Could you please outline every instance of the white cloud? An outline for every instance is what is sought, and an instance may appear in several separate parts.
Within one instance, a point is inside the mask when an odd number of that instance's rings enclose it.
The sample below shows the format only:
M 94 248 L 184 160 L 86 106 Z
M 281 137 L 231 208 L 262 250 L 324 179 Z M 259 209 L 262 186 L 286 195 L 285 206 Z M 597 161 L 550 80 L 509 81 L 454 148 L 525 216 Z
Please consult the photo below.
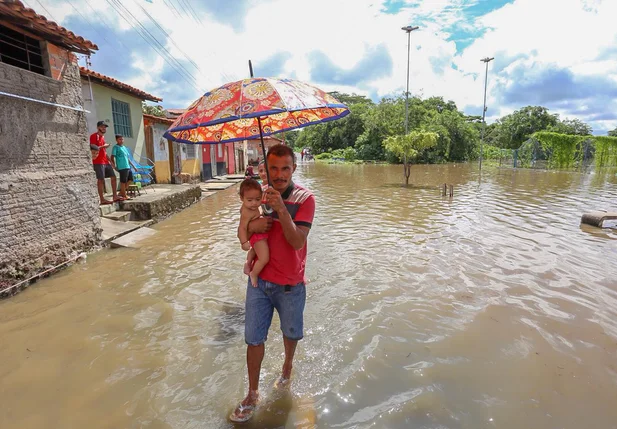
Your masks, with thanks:
M 474 20 L 465 16 L 468 6 L 487 4 L 478 0 L 408 0 L 404 8 L 395 13 L 383 13 L 383 2 L 376 0 L 314 0 L 310 2 L 285 0 L 251 1 L 246 4 L 247 9 L 244 22 L 229 22 L 215 19 L 212 14 L 201 13 L 198 23 L 184 14 L 179 18 L 166 2 L 121 2 L 141 23 L 151 23 L 140 5 L 165 29 L 174 42 L 166 41 L 166 48 L 194 74 L 201 89 L 208 90 L 225 82 L 248 77 L 247 59 L 252 59 L 257 76 L 264 61 L 278 53 L 286 51 L 289 55 L 282 68 L 284 74 L 311 81 L 309 53 L 321 50 L 335 66 L 348 70 L 353 69 L 370 50 L 386 49 L 392 60 L 392 73 L 357 86 L 319 84 L 323 89 L 380 95 L 404 94 L 407 68 L 407 38 L 401 27 L 408 24 L 421 25 L 420 30 L 412 33 L 410 84 L 412 93 L 425 96 L 440 95 L 455 102 L 469 114 L 481 114 L 484 80 L 484 65 L 479 58 L 496 56 L 489 69 L 488 119 L 494 119 L 521 106 L 501 106 L 497 104 L 503 91 L 518 82 L 521 66 L 530 70 L 523 79 L 532 79 L 548 68 L 568 69 L 577 76 L 601 76 L 617 80 L 617 60 L 604 54 L 617 44 L 617 27 L 613 24 L 617 11 L 617 0 L 517 0 Z M 154 94 L 164 89 L 160 73 L 165 65 L 161 58 L 152 58 L 134 51 L 136 69 L 142 72 L 131 83 Z M 131 28 L 108 3 L 91 0 L 71 0 L 72 4 L 93 20 L 99 18 L 89 7 L 94 7 L 114 30 L 125 31 Z M 77 14 L 67 1 L 39 0 L 60 23 Z M 450 39 L 454 30 L 467 31 L 461 38 L 483 33 L 461 52 L 457 52 L 456 44 Z M 202 72 L 196 73 L 180 50 L 189 55 Z M 593 128 L 617 125 L 608 121 L 598 122 Z M 44 15 L 37 2 L 28 0 L 28 4 Z M 105 40 L 95 39 L 101 50 L 106 48 Z M 196 92 L 188 103 L 201 94 Z M 436 71 L 442 64 L 443 73 Z M 158 33 L 159 40 L 165 39 Z

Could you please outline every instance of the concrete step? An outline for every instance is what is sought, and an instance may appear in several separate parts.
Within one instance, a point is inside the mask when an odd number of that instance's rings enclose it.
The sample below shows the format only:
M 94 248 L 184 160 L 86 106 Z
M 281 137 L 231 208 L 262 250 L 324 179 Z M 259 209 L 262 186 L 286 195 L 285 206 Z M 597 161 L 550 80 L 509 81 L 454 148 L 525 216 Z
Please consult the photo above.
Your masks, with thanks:
M 116 221 L 126 222 L 130 220 L 131 216 L 131 211 L 123 211 L 117 210 L 117 211 L 110 213 L 106 215 L 103 215 L 104 218 L 110 219 Z
M 201 182 L 200 187 L 202 191 L 206 191 L 223 190 L 228 188 L 234 185 L 234 183 L 224 182 L 220 182 L 222 183 L 202 183 Z
M 206 183 L 237 183 L 242 182 L 243 179 L 232 179 L 222 178 L 218 179 L 214 178 L 216 179 L 210 179 L 205 182 Z
M 116 203 L 112 204 L 106 205 L 100 205 L 99 207 L 99 211 L 101 216 L 105 216 L 110 214 L 118 210 L 119 210 L 119 205 Z
M 141 241 L 157 233 L 157 231 L 146 227 L 142 227 L 113 240 L 109 243 L 112 248 L 124 247 L 133 248 L 139 248 L 141 245 Z
M 152 220 L 142 221 L 135 221 L 119 222 L 115 221 L 105 218 L 101 218 L 102 235 L 102 239 L 106 242 L 108 242 L 137 229 L 151 225 L 153 222 Z

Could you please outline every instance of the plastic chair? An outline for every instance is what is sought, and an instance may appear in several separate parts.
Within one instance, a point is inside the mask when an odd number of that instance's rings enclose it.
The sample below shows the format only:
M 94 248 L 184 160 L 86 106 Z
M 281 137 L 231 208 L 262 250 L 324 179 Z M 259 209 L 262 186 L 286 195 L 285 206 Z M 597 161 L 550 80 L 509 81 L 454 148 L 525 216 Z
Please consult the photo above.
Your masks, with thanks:
M 133 177 L 133 183 L 137 185 L 139 189 L 144 190 L 145 193 L 147 193 L 143 187 L 150 185 L 154 183 L 154 178 L 152 173 L 154 168 L 153 165 L 144 164 L 137 161 L 131 151 L 127 151 L 130 161 L 131 170 Z M 143 159 L 153 164 L 153 162 L 147 158 L 143 158 L 138 156 L 140 160 Z M 151 189 L 155 192 L 154 188 Z

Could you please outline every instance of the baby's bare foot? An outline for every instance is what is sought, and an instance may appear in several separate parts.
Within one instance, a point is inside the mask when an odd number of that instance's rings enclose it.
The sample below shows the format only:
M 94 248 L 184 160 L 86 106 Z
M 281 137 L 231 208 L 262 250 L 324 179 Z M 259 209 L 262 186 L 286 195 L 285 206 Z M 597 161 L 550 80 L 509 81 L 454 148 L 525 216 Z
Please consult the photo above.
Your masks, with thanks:
M 258 275 L 253 273 L 254 272 L 250 272 L 249 276 L 253 287 L 257 287 L 258 283 Z

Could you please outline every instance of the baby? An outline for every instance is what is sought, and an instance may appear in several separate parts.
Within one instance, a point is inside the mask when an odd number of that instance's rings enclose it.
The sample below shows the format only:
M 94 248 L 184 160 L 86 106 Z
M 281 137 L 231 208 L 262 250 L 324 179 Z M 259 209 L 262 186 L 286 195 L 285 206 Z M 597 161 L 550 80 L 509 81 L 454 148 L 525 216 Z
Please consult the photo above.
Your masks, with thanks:
M 261 216 L 260 208 L 262 200 L 262 188 L 258 181 L 251 178 L 246 178 L 241 184 L 239 193 L 242 204 L 240 211 L 240 221 L 238 231 L 238 236 L 243 250 L 248 251 L 247 258 L 244 269 L 244 273 L 249 275 L 253 287 L 257 287 L 258 276 L 269 260 L 269 250 L 267 242 L 268 233 L 254 234 L 249 238 L 248 226 L 249 222 Z M 255 261 L 251 271 L 251 264 Z

